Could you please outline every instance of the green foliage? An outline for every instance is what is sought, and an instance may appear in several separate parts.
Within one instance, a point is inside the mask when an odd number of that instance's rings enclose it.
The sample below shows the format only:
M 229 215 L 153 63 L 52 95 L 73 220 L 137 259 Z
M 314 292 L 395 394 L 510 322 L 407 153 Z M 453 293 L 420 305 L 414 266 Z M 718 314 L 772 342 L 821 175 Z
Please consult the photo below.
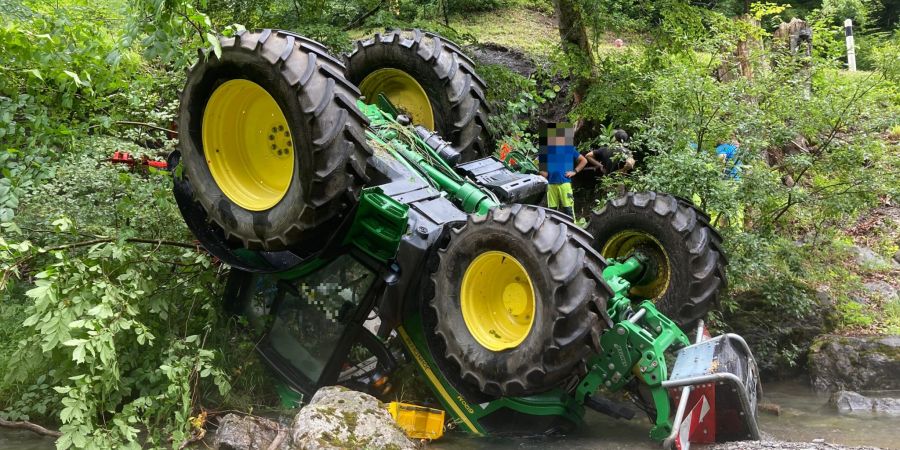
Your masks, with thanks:
M 897 124 L 900 111 L 896 43 L 888 38 L 872 51 L 868 72 L 848 73 L 834 69 L 843 49 L 842 35 L 835 34 L 834 54 L 827 47 L 810 60 L 756 49 L 749 55 L 754 78 L 740 77 L 732 52 L 739 40 L 766 37 L 764 30 L 707 12 L 697 13 L 683 32 L 690 37 L 694 25 L 719 33 L 682 41 L 665 36 L 677 29 L 646 30 L 657 39 L 651 45 L 612 50 L 598 55 L 599 75 L 573 116 L 632 131 L 632 149 L 641 160 L 633 174 L 603 177 L 598 185 L 598 203 L 618 191 L 621 184 L 634 191 L 657 190 L 692 199 L 711 214 L 713 223 L 723 232 L 729 260 L 730 296 L 722 302 L 726 311 L 742 309 L 736 300 L 751 296 L 759 309 L 799 319 L 819 314 L 812 292 L 829 288 L 838 298 L 847 298 L 849 287 L 860 281 L 828 252 L 845 253 L 831 245 L 847 227 L 886 198 L 896 198 L 900 179 L 897 140 L 884 139 Z M 739 178 L 732 177 L 714 149 L 722 142 L 738 142 Z M 839 326 L 857 326 L 875 316 L 879 309 L 855 311 L 843 302 L 838 310 Z M 773 361 L 789 362 L 795 349 L 778 347 L 780 342 L 774 337 L 759 350 Z M 754 11 L 761 17 L 780 12 L 780 5 L 758 5 Z M 658 6 L 661 20 L 689 12 L 681 7 L 662 12 L 668 3 Z M 620 5 L 605 5 L 629 17 L 634 14 Z
M 872 311 L 865 305 L 852 300 L 845 299 L 839 303 L 838 308 L 840 319 L 840 325 L 845 328 L 867 328 L 874 324 L 874 319 Z
M 130 19 L 127 23 L 121 44 L 123 48 L 129 48 L 138 43 L 148 58 L 159 58 L 180 67 L 187 67 L 197 56 L 192 50 L 210 45 L 217 54 L 221 52 L 215 30 L 209 17 L 197 9 L 192 1 L 180 0 L 137 0 L 128 2 L 127 14 Z
M 894 334 L 892 335 L 900 334 L 900 299 L 894 299 L 887 302 L 883 307 L 886 327 L 885 331 L 889 334 Z
M 138 424 L 150 431 L 149 443 L 161 446 L 169 436 L 160 433 L 174 431 L 176 440 L 184 440 L 191 408 L 191 384 L 202 378 L 211 377 L 224 395 L 230 387 L 221 371 L 212 365 L 214 352 L 203 347 L 204 340 L 198 335 L 182 335 L 185 331 L 203 330 L 206 334 L 215 322 L 215 305 L 209 301 L 208 286 L 215 272 L 210 271 L 208 257 L 191 252 L 160 251 L 148 256 L 146 246 L 111 242 L 92 245 L 74 258 L 64 250 L 48 252 L 57 261 L 35 275 L 35 287 L 25 293 L 32 302 L 26 310 L 27 317 L 22 325 L 33 332 L 10 358 L 21 362 L 7 372 L 6 382 L 22 382 L 45 370 L 47 359 L 53 360 L 56 371 L 51 379 L 55 391 L 62 395 L 59 417 L 64 435 L 57 445 L 61 448 L 111 448 L 124 443 L 138 448 Z M 194 271 L 183 271 L 172 280 L 172 263 L 193 267 Z M 186 291 L 173 289 L 188 282 L 194 287 Z
M 823 0 L 820 9 L 822 15 L 835 25 L 843 25 L 845 19 L 852 19 L 855 27 L 864 27 L 868 24 L 873 7 L 877 7 L 877 2 L 870 0 Z
M 609 52 L 600 55 L 597 64 L 597 78 L 588 90 L 586 98 L 576 108 L 572 113 L 573 117 L 604 123 L 610 123 L 624 126 L 644 116 L 650 106 L 640 98 L 642 93 L 649 88 L 649 80 L 646 74 L 651 70 L 645 48 L 628 47 L 624 50 Z
M 499 65 L 482 65 L 477 68 L 479 73 L 490 87 L 488 99 L 494 107 L 489 119 L 489 124 L 496 139 L 510 145 L 513 149 L 531 157 L 536 157 L 538 137 L 534 131 L 538 128 L 539 107 L 548 100 L 556 97 L 560 89 L 559 85 L 552 85 L 539 71 L 527 78 Z
M 170 193 L 171 178 L 158 172 L 130 172 L 105 161 L 115 150 L 156 158 L 174 147 L 162 132 L 123 123 L 127 121 L 167 128 L 174 118 L 175 96 L 183 81 L 183 68 L 197 57 L 194 48 L 208 45 L 211 22 L 188 2 L 100 2 L 91 5 L 19 3 L 0 19 L 0 207 L 0 397 L 0 418 L 37 421 L 62 430 L 58 448 L 133 448 L 178 446 L 193 431 L 189 420 L 202 400 L 228 405 L 232 382 L 245 385 L 233 370 L 252 370 L 245 361 L 252 350 L 241 342 L 227 342 L 230 328 L 219 315 L 220 275 L 207 254 L 198 251 L 182 221 Z M 223 356 L 221 348 L 240 349 L 240 358 Z

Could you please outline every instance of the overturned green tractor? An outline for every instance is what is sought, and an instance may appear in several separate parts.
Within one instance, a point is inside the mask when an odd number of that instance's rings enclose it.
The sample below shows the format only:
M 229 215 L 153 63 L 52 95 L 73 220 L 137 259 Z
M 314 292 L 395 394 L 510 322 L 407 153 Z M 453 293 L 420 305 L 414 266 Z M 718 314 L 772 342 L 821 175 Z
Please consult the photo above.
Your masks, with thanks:
M 494 146 L 486 125 L 489 112 L 483 81 L 459 46 L 439 36 L 418 30 L 390 32 L 359 43 L 343 64 L 316 42 L 286 31 L 262 30 L 221 38 L 221 53 L 205 52 L 190 71 L 181 97 L 179 150 L 169 158 L 176 174 L 174 192 L 185 221 L 207 251 L 232 267 L 225 306 L 264 328 L 259 353 L 301 402 L 323 385 L 341 384 L 382 396 L 388 395 L 395 370 L 405 361 L 415 365 L 447 413 L 462 429 L 478 434 L 564 430 L 580 425 L 587 408 L 628 420 L 637 408 L 649 415 L 652 438 L 683 449 L 691 442 L 758 438 L 755 407 L 760 393 L 756 365 L 743 339 L 731 334 L 710 338 L 702 322 L 726 284 L 721 239 L 704 214 L 687 201 L 658 193 L 631 193 L 597 210 L 584 230 L 557 212 L 536 206 L 546 191 L 546 180 L 519 164 L 512 166 L 491 156 Z

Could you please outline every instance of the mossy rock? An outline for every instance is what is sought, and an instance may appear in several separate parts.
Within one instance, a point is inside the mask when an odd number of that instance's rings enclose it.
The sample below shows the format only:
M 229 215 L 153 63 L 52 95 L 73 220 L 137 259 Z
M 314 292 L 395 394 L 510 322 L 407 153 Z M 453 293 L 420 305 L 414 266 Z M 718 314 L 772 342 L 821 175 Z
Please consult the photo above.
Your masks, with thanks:
M 900 389 L 900 379 L 897 375 L 900 371 L 900 336 L 864 336 L 858 337 L 831 335 L 823 335 L 816 338 L 810 347 L 809 358 L 810 377 L 813 387 L 819 391 L 827 391 L 848 390 L 852 391 L 893 390 Z
M 407 438 L 393 420 L 382 403 L 370 395 L 340 387 L 327 387 L 319 390 L 312 399 L 310 404 L 302 409 L 294 419 L 291 433 L 292 449 L 341 449 L 374 448 L 415 449 L 415 444 Z

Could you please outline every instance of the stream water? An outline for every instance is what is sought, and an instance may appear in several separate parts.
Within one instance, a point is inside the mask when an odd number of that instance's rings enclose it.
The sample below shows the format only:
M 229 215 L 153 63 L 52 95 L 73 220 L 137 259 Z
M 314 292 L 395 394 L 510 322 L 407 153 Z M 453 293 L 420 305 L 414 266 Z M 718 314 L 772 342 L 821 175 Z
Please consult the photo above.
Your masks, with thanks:
M 763 432 L 779 440 L 808 442 L 820 438 L 830 443 L 900 449 L 900 417 L 839 415 L 827 408 L 827 397 L 818 396 L 805 385 L 794 382 L 781 382 L 764 385 L 765 402 L 779 405 L 782 413 L 777 416 L 760 412 L 760 426 Z M 478 448 L 497 450 L 512 449 L 542 449 L 547 448 L 628 450 L 635 449 L 658 450 L 659 446 L 648 438 L 649 424 L 646 420 L 619 421 L 597 414 L 589 414 L 586 419 L 587 427 L 571 435 L 560 437 L 524 438 L 473 438 L 458 434 L 451 434 L 427 447 L 436 450 L 458 450 Z M 48 450 L 54 448 L 53 441 L 28 432 L 0 428 L 0 450 Z
M 764 385 L 764 402 L 780 405 L 781 414 L 777 416 L 760 411 L 760 429 L 777 440 L 810 442 L 814 439 L 823 439 L 827 442 L 852 446 L 871 446 L 886 449 L 900 449 L 900 417 L 861 415 L 839 415 L 827 406 L 828 397 L 816 395 L 808 386 L 798 382 L 781 382 Z M 650 423 L 637 416 L 631 421 L 620 421 L 598 414 L 589 414 L 586 418 L 587 426 L 578 432 L 564 437 L 504 439 L 472 438 L 461 435 L 451 435 L 429 447 L 444 450 L 459 450 L 477 448 L 502 450 L 507 449 L 529 449 L 562 448 L 576 450 L 598 449 L 611 450 L 629 450 L 634 449 L 659 450 L 660 446 L 648 438 Z

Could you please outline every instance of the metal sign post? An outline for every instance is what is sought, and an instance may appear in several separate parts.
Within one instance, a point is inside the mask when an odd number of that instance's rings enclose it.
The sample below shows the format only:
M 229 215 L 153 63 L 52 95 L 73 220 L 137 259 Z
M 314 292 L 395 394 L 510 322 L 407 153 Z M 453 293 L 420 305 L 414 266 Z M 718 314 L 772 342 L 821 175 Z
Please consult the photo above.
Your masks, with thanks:
M 854 72 L 856 71 L 855 50 L 854 40 L 852 28 L 852 19 L 846 19 L 844 23 L 844 27 L 845 31 L 847 52 L 848 66 L 849 71 Z

